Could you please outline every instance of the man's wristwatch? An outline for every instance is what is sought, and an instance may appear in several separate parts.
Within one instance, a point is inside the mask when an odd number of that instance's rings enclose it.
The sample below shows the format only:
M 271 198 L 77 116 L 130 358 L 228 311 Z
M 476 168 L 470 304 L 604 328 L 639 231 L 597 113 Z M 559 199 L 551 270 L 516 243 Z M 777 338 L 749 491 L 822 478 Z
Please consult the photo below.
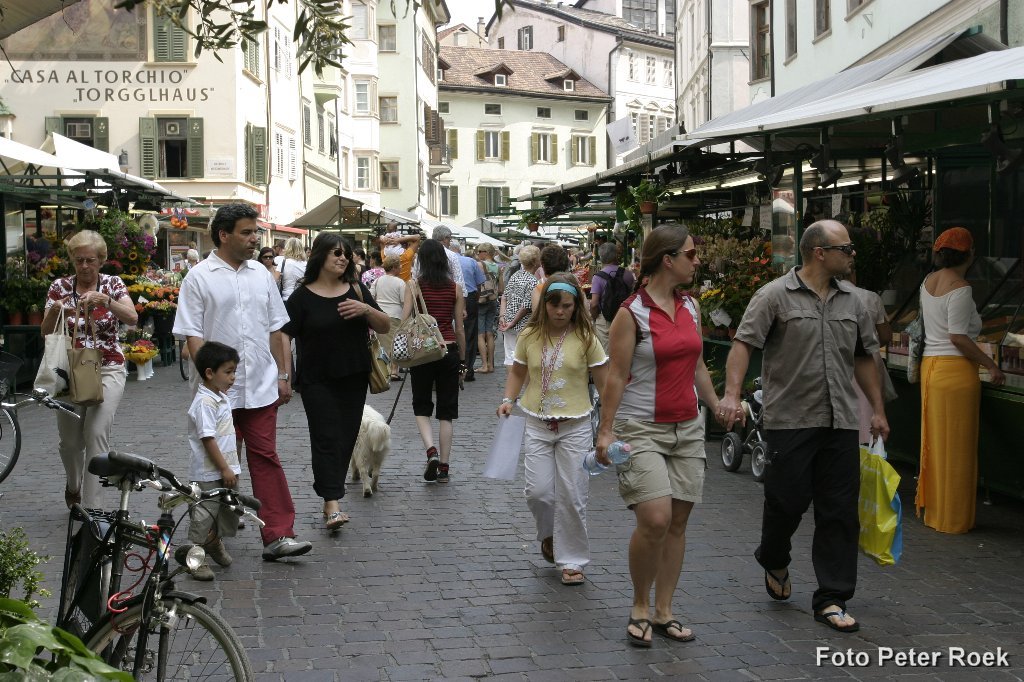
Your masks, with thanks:
M 287 381 L 290 379 L 290 375 L 287 371 L 283 373 L 279 373 L 277 377 L 278 381 Z

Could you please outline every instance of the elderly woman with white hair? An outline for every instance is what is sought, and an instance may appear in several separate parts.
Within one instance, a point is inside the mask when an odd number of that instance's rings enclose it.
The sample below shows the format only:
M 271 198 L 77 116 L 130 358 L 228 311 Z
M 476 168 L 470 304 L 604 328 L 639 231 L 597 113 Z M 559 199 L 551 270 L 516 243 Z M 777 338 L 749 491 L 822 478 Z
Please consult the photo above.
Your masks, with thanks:
M 59 278 L 52 283 L 47 294 L 41 332 L 44 336 L 54 332 L 63 308 L 67 332 L 74 337 L 74 347 L 93 347 L 102 350 L 101 380 L 103 388 L 103 402 L 94 406 L 77 408 L 80 419 L 58 411 L 59 452 L 67 474 L 65 501 L 69 509 L 75 502 L 91 508 L 98 506 L 99 483 L 97 478 L 86 472 L 87 458 L 108 452 L 110 431 L 125 385 L 126 374 L 125 361 L 117 336 L 118 323 L 136 324 L 138 317 L 124 282 L 118 277 L 99 273 L 107 258 L 107 244 L 95 230 L 81 230 L 65 243 L 75 272 L 73 276 Z M 76 309 L 83 302 L 90 328 L 95 328 L 95 336 L 86 333 L 86 319 L 78 319 Z
M 540 265 L 540 248 L 530 245 L 522 248 L 519 253 L 520 268 L 509 279 L 505 287 L 501 302 L 498 328 L 504 333 L 504 365 L 511 367 L 513 363 L 518 336 L 526 326 L 532 312 L 532 294 L 539 280 L 535 274 Z
M 297 238 L 290 238 L 285 241 L 282 261 L 280 266 L 281 278 L 280 283 L 283 300 L 287 300 L 305 275 L 307 257 L 305 249 L 301 241 Z

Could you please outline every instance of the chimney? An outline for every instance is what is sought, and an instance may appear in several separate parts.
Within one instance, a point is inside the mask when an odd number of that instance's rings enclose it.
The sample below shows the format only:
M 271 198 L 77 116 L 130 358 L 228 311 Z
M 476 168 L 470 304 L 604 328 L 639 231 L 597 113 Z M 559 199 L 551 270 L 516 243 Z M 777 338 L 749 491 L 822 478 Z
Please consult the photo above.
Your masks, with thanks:
M 478 17 L 477 29 L 476 31 L 481 38 L 485 37 L 486 25 L 485 21 L 483 16 Z

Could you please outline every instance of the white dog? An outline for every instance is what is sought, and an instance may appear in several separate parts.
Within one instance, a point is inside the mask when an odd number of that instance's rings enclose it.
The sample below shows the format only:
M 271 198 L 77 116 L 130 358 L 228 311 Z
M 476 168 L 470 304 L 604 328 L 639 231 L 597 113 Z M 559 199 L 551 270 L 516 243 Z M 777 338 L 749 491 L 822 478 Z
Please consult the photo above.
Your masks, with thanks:
M 358 436 L 353 451 L 351 461 L 352 481 L 362 480 L 363 497 L 371 497 L 377 490 L 381 467 L 390 451 L 390 442 L 391 430 L 382 415 L 368 405 L 365 405 Z

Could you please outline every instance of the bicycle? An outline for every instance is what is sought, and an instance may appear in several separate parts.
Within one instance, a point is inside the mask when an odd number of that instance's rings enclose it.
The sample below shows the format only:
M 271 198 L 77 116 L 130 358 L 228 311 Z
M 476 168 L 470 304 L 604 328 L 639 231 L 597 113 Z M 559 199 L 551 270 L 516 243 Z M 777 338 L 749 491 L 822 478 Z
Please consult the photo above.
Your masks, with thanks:
M 224 487 L 201 492 L 196 485 L 183 483 L 172 473 L 144 457 L 112 451 L 89 459 L 88 472 L 100 477 L 102 485 L 120 490 L 120 503 L 117 511 L 88 510 L 77 504 L 71 506 L 56 625 L 80 637 L 87 648 L 99 654 L 104 661 L 139 680 L 226 679 L 246 682 L 254 677 L 244 648 L 230 626 L 205 604 L 205 597 L 175 589 L 173 579 L 183 571 L 194 570 L 206 560 L 202 547 L 192 546 L 185 556 L 185 565 L 173 570 L 169 567 L 173 534 L 186 514 L 176 521 L 171 512 L 183 503 L 191 507 L 212 499 L 229 506 L 238 516 L 249 516 L 259 527 L 265 524 L 251 511 L 259 508 L 259 501 Z M 131 493 L 149 487 L 161 492 L 158 504 L 162 514 L 154 525 L 131 519 L 128 509 Z M 71 406 L 49 397 L 45 391 L 35 390 L 23 402 L 1 405 L 12 410 L 33 402 L 77 415 Z M 133 585 L 123 590 L 121 584 L 125 573 L 139 574 Z
M 262 526 L 263 522 L 251 511 L 259 508 L 259 501 L 224 487 L 201 492 L 197 486 L 180 482 L 174 474 L 143 457 L 115 451 L 91 458 L 88 468 L 105 485 L 119 488 L 121 501 L 117 512 L 90 511 L 74 504 L 68 527 L 58 626 L 73 631 L 84 630 L 83 643 L 114 667 L 131 673 L 135 679 L 177 680 L 184 679 L 218 679 L 251 680 L 253 676 L 245 650 L 229 625 L 205 604 L 205 597 L 177 590 L 172 580 L 181 572 L 197 568 L 206 559 L 204 550 L 194 545 L 185 556 L 186 565 L 172 571 L 169 567 L 173 534 L 186 515 L 175 521 L 171 511 L 182 503 L 191 507 L 213 499 Z M 158 505 L 162 512 L 156 524 L 132 521 L 128 512 L 130 494 L 148 487 L 162 492 Z M 139 573 L 138 579 L 126 590 L 120 590 L 124 572 Z M 146 555 L 129 551 L 133 547 L 144 549 Z M 131 593 L 138 585 L 143 585 L 141 593 Z M 82 524 L 75 533 L 76 521 Z
M 12 407 L 0 407 L 0 482 L 4 481 L 11 473 L 19 457 L 21 444 L 21 434 L 16 412 Z M 17 356 L 4 352 L 0 352 L 0 398 L 4 398 L 9 394 L 13 395 L 16 376 L 22 362 Z

